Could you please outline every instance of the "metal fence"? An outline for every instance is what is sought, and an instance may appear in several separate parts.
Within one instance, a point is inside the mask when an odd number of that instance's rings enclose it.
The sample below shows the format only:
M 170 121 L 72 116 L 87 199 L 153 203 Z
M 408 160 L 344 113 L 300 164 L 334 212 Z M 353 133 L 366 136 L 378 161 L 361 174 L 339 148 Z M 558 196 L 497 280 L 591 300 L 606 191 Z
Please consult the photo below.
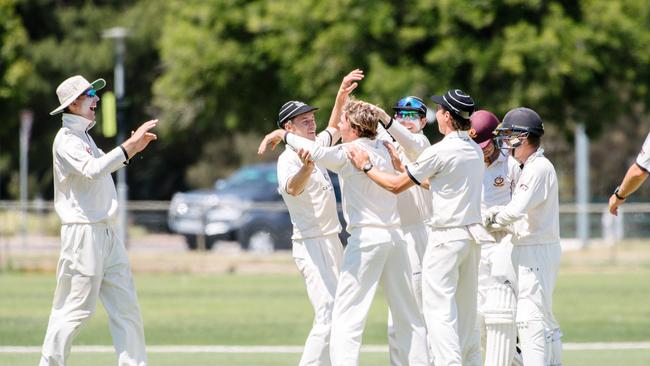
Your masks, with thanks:
M 607 204 L 589 204 L 583 210 L 588 213 L 589 231 L 590 239 L 619 240 L 625 238 L 650 238 L 650 203 L 627 203 L 619 209 L 619 217 L 612 216 L 607 209 Z M 19 201 L 0 201 L 0 235 L 5 236 L 19 235 L 23 233 L 42 235 L 58 235 L 59 227 L 59 222 L 54 210 L 53 201 L 33 200 L 22 206 Z M 168 210 L 170 205 L 170 201 L 128 201 L 128 222 L 130 227 L 139 227 L 150 233 L 170 233 L 167 221 Z M 564 239 L 577 238 L 577 215 L 580 209 L 576 204 L 566 203 L 560 205 L 560 223 L 561 237 Z M 276 210 L 287 210 L 283 203 L 273 203 L 271 208 L 268 203 L 252 207 Z

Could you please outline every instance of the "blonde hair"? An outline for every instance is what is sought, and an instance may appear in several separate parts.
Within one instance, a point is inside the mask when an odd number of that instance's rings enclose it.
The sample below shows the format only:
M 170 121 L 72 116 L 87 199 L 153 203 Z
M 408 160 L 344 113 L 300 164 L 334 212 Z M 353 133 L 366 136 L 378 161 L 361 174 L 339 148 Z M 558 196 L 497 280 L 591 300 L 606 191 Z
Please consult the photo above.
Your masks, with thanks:
M 379 118 L 378 114 L 374 106 L 366 102 L 365 102 L 351 98 L 345 104 L 343 111 L 352 129 L 356 131 L 358 137 L 375 138 L 377 134 L 377 129 Z

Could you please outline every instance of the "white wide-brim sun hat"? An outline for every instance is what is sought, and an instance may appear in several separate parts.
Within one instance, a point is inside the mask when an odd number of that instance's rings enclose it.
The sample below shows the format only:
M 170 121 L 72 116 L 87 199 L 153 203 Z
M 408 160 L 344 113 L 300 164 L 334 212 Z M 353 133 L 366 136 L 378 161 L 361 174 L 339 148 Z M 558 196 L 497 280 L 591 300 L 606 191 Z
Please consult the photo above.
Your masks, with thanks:
M 85 91 L 91 88 L 97 90 L 104 88 L 106 84 L 105 80 L 101 78 L 96 80 L 91 83 L 86 80 L 83 76 L 75 75 L 63 81 L 57 88 L 56 93 L 60 102 L 60 106 L 53 110 L 49 115 L 54 115 L 60 113 L 82 94 Z

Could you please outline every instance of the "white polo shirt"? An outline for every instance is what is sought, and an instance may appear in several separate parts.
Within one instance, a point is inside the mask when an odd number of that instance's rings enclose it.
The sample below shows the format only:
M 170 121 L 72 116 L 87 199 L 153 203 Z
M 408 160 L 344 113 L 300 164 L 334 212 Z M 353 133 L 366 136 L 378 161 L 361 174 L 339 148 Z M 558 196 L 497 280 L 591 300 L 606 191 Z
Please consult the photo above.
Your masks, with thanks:
M 347 144 L 342 144 L 332 147 L 324 147 L 317 143 L 289 133 L 286 138 L 286 143 L 296 150 L 300 148 L 309 150 L 314 161 L 338 174 L 342 195 L 342 204 L 344 216 L 347 223 L 347 231 L 358 240 L 360 247 L 394 241 L 394 230 L 399 229 L 400 221 L 396 208 L 397 202 L 396 196 L 377 185 L 363 172 L 355 168 L 348 159 L 344 148 Z M 378 170 L 394 173 L 389 153 L 382 141 L 377 139 L 360 138 L 350 143 L 368 152 L 371 161 Z
M 641 150 L 637 157 L 636 162 L 636 164 L 647 172 L 650 172 L 650 133 L 649 133 L 643 145 L 642 146 Z
M 341 229 L 337 213 L 337 206 L 333 187 L 327 170 L 316 163 L 307 183 L 301 193 L 295 196 L 287 193 L 287 183 L 303 166 L 297 153 L 288 145 L 278 159 L 277 167 L 278 185 L 278 190 L 282 196 L 288 208 L 293 227 L 292 240 L 300 240 L 340 233 Z M 322 146 L 330 146 L 334 141 L 332 133 L 325 130 L 316 137 L 316 142 Z
M 485 166 L 481 149 L 468 135 L 467 131 L 455 131 L 448 134 L 439 142 L 424 150 L 415 163 L 406 166 L 407 172 L 413 181 L 419 184 L 425 180 L 429 181 L 433 199 L 432 203 L 433 213 L 430 225 L 434 228 L 448 228 L 461 227 L 481 223 L 481 201 L 483 177 Z
M 53 147 L 54 203 L 55 209 L 63 224 L 107 222 L 113 220 L 117 212 L 118 203 L 114 182 L 110 174 L 125 165 L 126 157 L 119 145 L 107 154 L 98 148 L 88 132 L 96 123 L 78 115 L 63 113 L 63 126 L 58 132 L 54 140 Z
M 512 200 L 495 217 L 495 222 L 501 225 L 513 224 L 513 244 L 520 245 L 554 244 L 560 242 L 559 227 L 559 207 L 558 184 L 556 173 L 552 164 L 543 154 L 543 149 L 539 148 L 534 154 L 529 157 L 525 163 L 513 194 Z
M 494 206 L 505 206 L 510 202 L 515 186 L 521 172 L 518 162 L 512 156 L 500 153 L 496 160 L 486 167 L 483 180 L 483 196 L 482 205 L 484 210 Z
M 420 224 L 427 222 L 432 219 L 432 196 L 430 191 L 417 185 L 403 192 L 398 195 L 398 210 L 403 227 Z M 388 139 L 393 144 L 400 155 L 400 159 L 405 165 L 414 162 L 425 149 L 431 145 L 429 140 L 422 132 L 416 133 L 412 133 L 405 127 L 398 122 L 393 120 L 386 130 L 380 127 L 380 130 L 385 131 Z

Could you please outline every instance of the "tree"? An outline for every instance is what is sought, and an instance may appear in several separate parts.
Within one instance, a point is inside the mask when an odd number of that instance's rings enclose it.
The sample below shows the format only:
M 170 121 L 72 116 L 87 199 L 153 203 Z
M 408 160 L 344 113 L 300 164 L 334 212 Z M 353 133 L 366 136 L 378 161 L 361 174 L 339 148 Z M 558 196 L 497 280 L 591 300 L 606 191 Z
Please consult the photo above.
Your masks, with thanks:
M 0 2 L 0 109 L 7 118 L 3 122 L 0 131 L 0 194 L 7 189 L 11 173 L 17 177 L 17 173 L 12 165 L 12 157 L 17 156 L 13 152 L 18 150 L 19 111 L 24 105 L 28 95 L 24 86 L 28 76 L 32 71 L 32 65 L 25 52 L 28 41 L 28 37 L 20 18 L 15 10 L 16 0 L 5 0 Z
M 280 104 L 287 99 L 303 99 L 326 108 L 330 106 L 340 78 L 346 71 L 356 67 L 364 68 L 368 75 L 357 92 L 359 96 L 388 107 L 399 97 L 406 94 L 426 96 L 454 87 L 470 91 L 480 107 L 489 109 L 501 116 L 512 107 L 520 105 L 532 106 L 570 142 L 574 123 L 586 122 L 589 135 L 597 136 L 613 121 L 646 112 L 649 100 L 647 86 L 648 72 L 649 21 L 648 8 L 642 0 L 611 1 L 589 0 L 571 2 L 514 0 L 508 1 L 346 1 L 286 0 L 253 2 L 214 0 L 198 3 L 176 2 L 167 17 L 161 44 L 161 55 L 165 72 L 155 85 L 156 103 L 175 131 L 198 130 L 206 136 L 253 128 L 270 129 Z

